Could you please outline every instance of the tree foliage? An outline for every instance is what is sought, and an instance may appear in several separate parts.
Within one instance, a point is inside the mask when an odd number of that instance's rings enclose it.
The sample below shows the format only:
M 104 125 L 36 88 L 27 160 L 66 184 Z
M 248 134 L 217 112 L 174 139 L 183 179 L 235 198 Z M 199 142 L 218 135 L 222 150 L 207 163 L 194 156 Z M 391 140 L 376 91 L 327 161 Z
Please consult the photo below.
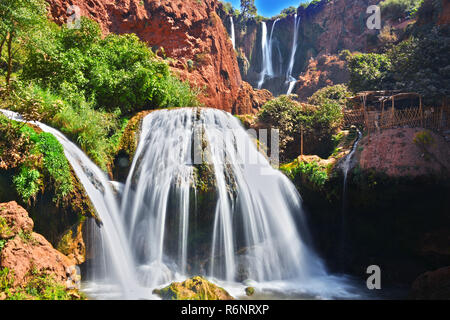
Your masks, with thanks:
M 240 1 L 241 7 L 241 13 L 244 18 L 253 18 L 257 16 L 257 8 L 254 2 L 254 0 L 242 0 Z
M 302 128 L 304 133 L 305 147 L 305 152 L 312 154 L 326 155 L 332 147 L 332 138 L 341 125 L 343 115 L 342 112 L 342 106 L 331 100 L 324 100 L 321 104 L 316 106 L 305 104 L 301 104 L 287 96 L 281 96 L 266 103 L 263 107 L 258 115 L 258 120 L 263 123 L 273 128 L 279 129 L 280 139 L 280 154 L 282 161 L 291 160 L 299 155 L 300 151 L 300 135 Z
M 192 106 L 198 104 L 194 93 L 190 91 L 188 84 L 184 84 L 172 77 L 167 64 L 159 58 L 141 41 L 134 34 L 117 35 L 111 34 L 102 39 L 98 24 L 88 19 L 82 19 L 81 29 L 69 29 L 65 27 L 56 30 L 52 37 L 51 45 L 31 48 L 22 75 L 24 79 L 36 81 L 40 86 L 60 92 L 64 87 L 71 87 L 77 91 L 83 93 L 87 99 L 94 101 L 97 107 L 101 107 L 111 111 L 119 109 L 125 114 L 136 110 L 163 107 Z M 176 92 L 182 92 L 184 96 L 177 95 Z
M 437 26 L 426 32 L 412 37 L 391 48 L 384 54 L 371 53 L 354 55 L 348 59 L 348 67 L 351 75 L 349 86 L 353 91 L 380 90 L 394 89 L 417 92 L 422 95 L 430 102 L 438 102 L 442 97 L 450 95 L 450 61 L 448 53 L 450 49 L 450 28 L 446 26 Z

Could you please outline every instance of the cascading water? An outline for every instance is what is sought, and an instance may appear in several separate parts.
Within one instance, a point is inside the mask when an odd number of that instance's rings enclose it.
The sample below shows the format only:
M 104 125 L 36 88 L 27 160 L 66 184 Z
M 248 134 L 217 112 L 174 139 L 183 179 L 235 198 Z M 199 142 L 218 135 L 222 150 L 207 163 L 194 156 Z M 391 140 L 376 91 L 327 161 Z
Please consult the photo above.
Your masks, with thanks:
M 233 18 L 234 17 L 230 16 L 230 20 L 231 34 L 231 39 L 233 46 L 234 50 L 236 45 L 235 36 L 235 31 Z
M 347 282 L 327 274 L 321 261 L 307 245 L 308 239 L 307 230 L 302 211 L 301 198 L 289 179 L 273 168 L 257 148 L 238 120 L 228 113 L 213 109 L 177 109 L 155 111 L 144 118 L 138 146 L 122 196 L 121 214 L 106 175 L 88 159 L 86 155 L 58 131 L 38 122 L 33 122 L 44 131 L 52 133 L 60 142 L 70 163 L 103 222 L 91 240 L 99 241 L 101 250 L 95 253 L 95 258 L 107 267 L 107 281 L 121 285 L 122 298 L 153 298 L 152 288 L 193 275 L 203 274 L 225 286 L 246 280 L 257 288 L 307 293 L 324 297 L 354 297 Z M 20 116 L 9 111 L 1 111 L 10 118 L 23 121 Z M 108 288 L 104 294 L 92 292 L 96 298 L 111 298 Z
M 37 126 L 43 131 L 53 134 L 63 146 L 65 154 L 76 175 L 85 189 L 87 195 L 91 201 L 102 223 L 102 227 L 91 226 L 95 229 L 95 237 L 101 242 L 98 246 L 103 251 L 99 255 L 102 263 L 97 264 L 102 267 L 108 268 L 108 270 L 96 270 L 92 272 L 102 276 L 108 275 L 107 281 L 111 284 L 116 284 L 121 286 L 121 291 L 125 298 L 137 298 L 139 295 L 139 288 L 135 276 L 134 268 L 123 228 L 123 223 L 119 214 L 119 208 L 115 197 L 105 173 L 100 169 L 73 143 L 69 140 L 59 131 L 37 121 L 32 121 L 31 123 Z M 6 110 L 0 110 L 7 117 L 14 120 L 24 122 L 24 119 L 18 114 L 14 112 Z
M 262 59 L 263 57 L 262 65 L 262 69 L 260 79 L 258 83 L 258 88 L 261 89 L 265 81 L 265 76 L 273 77 L 274 75 L 272 54 L 273 34 L 275 26 L 279 19 L 276 19 L 272 25 L 271 32 L 269 38 L 267 32 L 267 26 L 265 22 L 261 22 L 262 26 L 262 39 L 261 43 L 262 51 Z
M 291 94 L 294 88 L 296 81 L 296 80 L 292 75 L 293 70 L 295 62 L 295 56 L 298 44 L 297 45 L 298 39 L 298 31 L 301 19 L 297 14 L 295 14 L 294 25 L 293 40 L 293 44 L 292 46 L 290 59 L 286 75 L 287 83 L 289 83 L 287 94 L 287 95 Z
M 346 234 L 347 236 L 346 227 L 347 223 L 346 219 L 347 213 L 347 183 L 348 173 L 351 166 L 353 157 L 358 145 L 358 144 L 362 137 L 362 133 L 357 129 L 358 136 L 354 143 L 350 152 L 345 159 L 342 165 L 343 179 L 343 183 L 342 206 L 342 217 L 340 235 L 341 239 L 340 240 L 340 256 L 341 266 L 343 263 L 343 259 L 345 258 L 346 246 L 347 241 L 346 240 Z

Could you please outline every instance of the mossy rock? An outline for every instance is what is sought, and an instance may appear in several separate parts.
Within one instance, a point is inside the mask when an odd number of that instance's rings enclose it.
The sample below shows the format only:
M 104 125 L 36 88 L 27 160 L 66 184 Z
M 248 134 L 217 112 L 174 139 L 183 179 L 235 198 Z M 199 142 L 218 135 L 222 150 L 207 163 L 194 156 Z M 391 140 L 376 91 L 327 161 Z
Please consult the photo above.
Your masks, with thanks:
M 249 296 L 250 296 L 254 295 L 255 291 L 255 288 L 253 287 L 247 287 L 245 290 L 246 295 Z
M 196 276 L 183 282 L 175 282 L 166 287 L 162 289 L 156 289 L 152 292 L 158 295 L 164 300 L 233 300 L 233 297 L 223 288 L 219 287 L 200 276 Z

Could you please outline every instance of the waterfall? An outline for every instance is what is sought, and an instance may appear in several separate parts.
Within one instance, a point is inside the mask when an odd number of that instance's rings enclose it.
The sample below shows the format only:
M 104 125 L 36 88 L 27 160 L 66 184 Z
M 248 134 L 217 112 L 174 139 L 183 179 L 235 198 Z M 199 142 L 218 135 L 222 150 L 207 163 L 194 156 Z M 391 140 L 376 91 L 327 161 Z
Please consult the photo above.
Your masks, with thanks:
M 233 48 L 234 50 L 236 45 L 235 40 L 235 31 L 233 18 L 234 17 L 230 16 L 231 33 L 231 39 L 233 46 Z
M 295 56 L 297 48 L 298 36 L 298 30 L 301 19 L 297 14 L 295 14 L 294 25 L 293 40 L 293 44 L 292 46 L 290 59 L 288 67 L 286 77 L 288 83 L 289 81 L 289 85 L 287 93 L 288 95 L 291 94 L 297 80 L 292 76 L 292 74 L 295 62 Z
M 275 26 L 279 19 L 276 19 L 272 25 L 271 32 L 269 38 L 267 32 L 267 24 L 263 21 L 261 22 L 262 26 L 262 39 L 261 43 L 263 60 L 262 63 L 262 69 L 259 82 L 258 83 L 258 89 L 260 89 L 264 83 L 266 76 L 272 77 L 274 76 L 272 56 L 273 32 L 274 32 Z
M 128 222 L 128 234 L 141 270 L 149 270 L 152 274 L 150 286 L 161 284 L 177 273 L 185 274 L 189 263 L 191 270 L 200 270 L 215 278 L 231 281 L 242 280 L 242 276 L 258 281 L 263 281 L 311 277 L 325 274 L 323 265 L 304 243 L 295 225 L 296 219 L 302 222 L 302 230 L 307 230 L 304 224 L 300 197 L 295 188 L 283 174 L 271 168 L 270 164 L 259 152 L 237 119 L 223 111 L 212 109 L 177 109 L 179 110 L 153 112 L 144 119 L 141 137 L 125 190 L 122 212 Z M 203 161 L 208 158 L 215 193 L 209 212 L 196 212 L 195 206 L 199 204 L 198 165 L 192 155 L 198 154 L 199 145 L 208 146 L 201 153 Z M 188 261 L 187 257 L 197 257 L 207 262 L 202 266 L 196 265 L 198 261 Z M 203 257 L 199 257 L 196 246 L 202 246 Z M 245 160 L 245 155 L 257 162 L 252 164 Z M 196 240 L 197 234 L 205 234 L 204 239 Z M 150 279 L 144 275 L 142 279 Z
M 120 285 L 125 298 L 136 298 L 138 293 L 139 287 L 135 278 L 135 274 L 131 256 L 119 212 L 119 208 L 109 182 L 104 172 L 100 169 L 73 143 L 69 140 L 59 131 L 37 121 L 32 121 L 31 123 L 39 127 L 42 131 L 50 133 L 54 135 L 64 148 L 64 153 L 80 182 L 83 186 L 98 215 L 101 220 L 102 226 L 97 231 L 100 233 L 95 236 L 101 239 L 103 252 L 99 258 L 104 259 L 104 263 L 99 264 L 113 269 L 108 272 L 109 276 L 108 282 Z M 0 109 L 3 114 L 9 118 L 18 121 L 24 122 L 23 118 L 18 114 L 14 112 Z M 105 275 L 104 271 L 95 270 L 100 274 Z
M 347 218 L 346 220 L 347 206 L 347 181 L 349 169 L 350 169 L 353 157 L 358 145 L 358 144 L 362 137 L 361 131 L 357 129 L 358 136 L 353 145 L 351 152 L 347 156 L 344 161 L 342 165 L 343 179 L 343 183 L 342 206 L 342 217 L 340 234 L 340 255 L 341 265 L 343 264 L 342 260 L 345 256 L 346 244 L 346 234 L 347 236 L 346 228 Z
M 221 110 L 180 108 L 173 110 L 160 110 L 152 112 L 144 118 L 139 142 L 125 187 L 116 184 L 119 193 L 122 188 L 120 208 L 106 175 L 74 144 L 58 131 L 42 123 L 32 122 L 46 132 L 53 134 L 62 145 L 66 156 L 102 221 L 101 227 L 94 225 L 94 234 L 90 239 L 98 249 L 94 257 L 100 266 L 109 267 L 101 276 L 121 290 L 120 299 L 154 298 L 152 289 L 173 281 L 200 274 L 233 289 L 236 283 L 249 283 L 263 290 L 280 288 L 283 292 L 311 293 L 315 297 L 354 297 L 347 280 L 328 275 L 321 260 L 309 247 L 310 242 L 300 196 L 288 178 L 273 168 L 235 117 Z M 98 298 L 118 298 L 107 289 L 93 295 Z M 19 115 L 10 111 L 0 110 L 11 119 L 24 121 Z M 99 270 L 90 270 L 94 275 Z

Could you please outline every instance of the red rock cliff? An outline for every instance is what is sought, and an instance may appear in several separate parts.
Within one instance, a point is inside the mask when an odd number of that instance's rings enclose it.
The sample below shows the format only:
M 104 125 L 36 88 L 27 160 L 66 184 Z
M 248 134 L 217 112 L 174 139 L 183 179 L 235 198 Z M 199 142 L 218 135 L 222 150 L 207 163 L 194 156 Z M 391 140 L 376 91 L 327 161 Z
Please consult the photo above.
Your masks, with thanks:
M 220 18 L 216 14 L 218 0 L 86 0 L 47 0 L 51 6 L 51 14 L 54 20 L 60 24 L 65 23 L 67 18 L 67 6 L 76 5 L 80 7 L 82 15 L 90 18 L 98 22 L 104 32 L 125 33 L 135 33 L 144 41 L 154 48 L 163 47 L 166 55 L 176 60 L 172 64 L 172 68 L 182 80 L 189 80 L 192 86 L 202 89 L 201 100 L 206 106 L 223 109 L 230 112 L 237 109 L 235 105 L 239 103 L 238 96 L 242 82 L 235 53 L 230 40 Z M 244 112 L 251 112 L 252 105 L 238 108 Z

